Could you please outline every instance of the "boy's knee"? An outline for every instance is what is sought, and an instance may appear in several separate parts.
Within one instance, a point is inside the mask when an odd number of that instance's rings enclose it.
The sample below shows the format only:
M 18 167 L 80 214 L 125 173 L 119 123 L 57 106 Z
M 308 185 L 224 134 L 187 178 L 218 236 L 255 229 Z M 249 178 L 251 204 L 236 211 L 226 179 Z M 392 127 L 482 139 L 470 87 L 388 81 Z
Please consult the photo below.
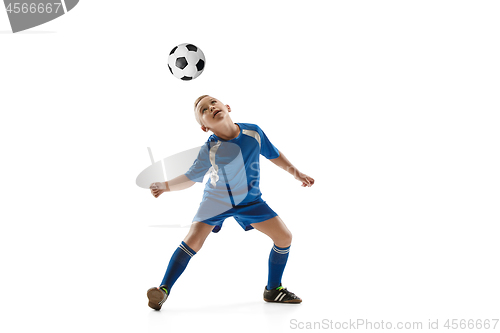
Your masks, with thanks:
M 275 245 L 279 247 L 284 248 L 290 246 L 292 242 L 292 235 L 290 231 L 286 231 L 279 235 L 274 241 Z
M 185 237 L 184 241 L 193 251 L 197 252 L 201 249 L 205 241 L 213 226 L 210 226 L 199 223 L 192 225 L 192 226 L 187 236 Z
M 185 242 L 193 251 L 198 252 L 200 251 L 203 245 L 204 241 L 202 241 L 194 239 L 186 239 Z
M 184 240 L 184 241 L 190 248 L 196 252 L 198 252 L 202 247 L 204 243 L 205 239 L 204 237 L 199 237 L 199 235 L 194 234 L 196 235 L 190 234 L 192 235 L 188 235 Z

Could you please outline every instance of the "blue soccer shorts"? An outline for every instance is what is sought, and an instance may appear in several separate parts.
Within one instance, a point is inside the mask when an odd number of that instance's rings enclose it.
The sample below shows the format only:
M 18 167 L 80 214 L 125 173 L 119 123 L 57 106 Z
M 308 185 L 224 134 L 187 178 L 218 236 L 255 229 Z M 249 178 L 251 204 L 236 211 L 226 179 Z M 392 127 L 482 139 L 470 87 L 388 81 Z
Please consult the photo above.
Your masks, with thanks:
M 219 232 L 225 219 L 232 216 L 245 231 L 254 229 L 251 224 L 265 221 L 279 215 L 271 209 L 266 202 L 261 199 L 245 205 L 239 205 L 233 206 L 225 204 L 225 205 L 222 204 L 213 200 L 208 199 L 201 202 L 200 206 L 196 215 L 193 220 L 193 222 L 201 222 L 215 226 L 212 231 L 215 233 Z

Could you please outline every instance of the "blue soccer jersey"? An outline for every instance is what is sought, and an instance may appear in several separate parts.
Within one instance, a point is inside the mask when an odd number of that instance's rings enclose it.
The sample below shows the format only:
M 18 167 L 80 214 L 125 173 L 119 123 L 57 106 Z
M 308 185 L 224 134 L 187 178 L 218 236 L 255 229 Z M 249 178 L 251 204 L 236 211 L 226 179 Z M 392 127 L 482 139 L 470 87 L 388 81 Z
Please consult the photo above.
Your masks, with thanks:
M 191 180 L 197 182 L 202 182 L 206 172 L 210 171 L 210 177 L 206 184 L 202 202 L 209 201 L 215 204 L 207 205 L 207 216 L 215 216 L 233 207 L 247 205 L 261 200 L 260 181 L 260 154 L 269 159 L 279 158 L 279 151 L 269 140 L 260 127 L 254 124 L 237 123 L 240 129 L 240 133 L 236 138 L 229 140 L 223 140 L 213 134 L 201 148 L 197 158 L 189 170 L 185 175 Z

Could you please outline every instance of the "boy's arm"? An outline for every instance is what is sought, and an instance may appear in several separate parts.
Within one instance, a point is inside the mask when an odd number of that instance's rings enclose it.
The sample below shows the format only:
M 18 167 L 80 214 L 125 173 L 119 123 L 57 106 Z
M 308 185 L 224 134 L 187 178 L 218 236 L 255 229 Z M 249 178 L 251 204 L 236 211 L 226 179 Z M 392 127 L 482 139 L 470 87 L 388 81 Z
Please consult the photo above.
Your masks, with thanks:
M 181 175 L 171 180 L 166 182 L 160 182 L 152 183 L 150 187 L 152 195 L 156 198 L 164 192 L 177 191 L 186 189 L 190 187 L 196 183 L 191 180 L 185 175 Z
M 294 166 L 292 164 L 282 153 L 280 150 L 279 154 L 281 155 L 277 158 L 269 160 L 292 175 L 298 180 L 302 182 L 302 186 L 305 187 L 311 187 L 314 183 L 314 179 L 302 173 Z

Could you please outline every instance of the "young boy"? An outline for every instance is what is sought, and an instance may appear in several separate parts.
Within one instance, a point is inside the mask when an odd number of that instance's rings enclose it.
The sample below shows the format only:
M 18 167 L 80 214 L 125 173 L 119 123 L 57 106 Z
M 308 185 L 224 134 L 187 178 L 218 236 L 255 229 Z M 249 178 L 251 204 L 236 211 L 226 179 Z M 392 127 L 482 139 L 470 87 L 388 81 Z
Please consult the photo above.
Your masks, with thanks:
M 166 273 L 159 287 L 150 288 L 147 293 L 150 307 L 158 311 L 168 297 L 175 282 L 185 269 L 189 261 L 201 248 L 207 236 L 212 232 L 219 232 L 226 217 L 233 217 L 245 231 L 255 228 L 270 237 L 274 243 L 269 259 L 268 283 L 264 291 L 264 300 L 268 302 L 293 303 L 301 303 L 301 299 L 281 285 L 281 280 L 288 256 L 292 238 L 291 233 L 277 214 L 262 200 L 259 185 L 260 180 L 259 155 L 262 155 L 294 176 L 305 188 L 314 185 L 314 179 L 298 171 L 281 152 L 276 149 L 257 125 L 241 123 L 233 123 L 229 115 L 231 107 L 210 96 L 202 95 L 195 102 L 195 116 L 203 131 L 208 132 L 210 129 L 213 133 L 201 149 L 197 158 L 188 172 L 167 182 L 159 182 L 151 184 L 150 189 L 155 199 L 165 192 L 182 190 L 191 186 L 196 182 L 202 182 L 205 175 L 210 168 L 210 178 L 206 185 L 202 202 L 186 237 L 171 257 Z

